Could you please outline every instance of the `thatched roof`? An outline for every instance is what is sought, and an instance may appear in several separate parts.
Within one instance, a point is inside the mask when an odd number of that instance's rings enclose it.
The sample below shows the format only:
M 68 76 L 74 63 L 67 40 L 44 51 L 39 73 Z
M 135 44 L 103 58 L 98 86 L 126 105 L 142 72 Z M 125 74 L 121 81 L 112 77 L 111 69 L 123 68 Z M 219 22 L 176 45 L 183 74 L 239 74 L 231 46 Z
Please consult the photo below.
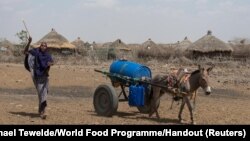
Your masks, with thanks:
M 142 42 L 142 47 L 145 48 L 155 48 L 159 46 L 149 38 L 148 40 L 143 43 Z
M 14 48 L 14 46 L 11 42 L 6 39 L 5 39 L 1 41 L 0 42 L 0 48 L 3 48 L 1 49 L 6 48 L 8 50 L 13 50 Z
M 183 41 L 179 42 L 179 44 L 177 46 L 180 48 L 185 49 L 193 43 L 186 37 L 185 37 Z
M 248 58 L 250 55 L 250 44 L 246 45 L 234 45 L 233 48 L 234 49 L 233 56 L 236 58 Z
M 130 51 L 131 49 L 120 39 L 119 39 L 115 40 L 115 41 L 111 43 L 111 47 L 117 48 L 117 49 L 121 50 L 125 50 Z
M 79 36 L 75 41 L 74 41 L 70 43 L 76 46 L 74 47 L 80 48 L 84 48 L 84 41 L 81 40 Z
M 250 43 L 250 39 L 242 38 L 236 38 L 232 40 L 229 40 L 228 42 L 229 44 L 236 45 L 249 45 Z
M 113 42 L 112 43 L 113 46 L 117 47 L 122 46 L 126 46 L 126 44 L 120 39 L 118 39 Z
M 231 52 L 232 50 L 232 48 L 228 45 L 219 39 L 214 36 L 213 36 L 211 31 L 208 31 L 207 35 L 206 35 L 199 39 L 195 42 L 189 46 L 188 46 L 187 50 L 192 51 L 196 51 L 205 53 L 206 52 L 224 51 L 228 51 Z
M 105 47 L 108 48 L 112 48 L 118 50 L 124 50 L 128 51 L 132 50 L 128 47 L 129 46 L 125 44 L 121 39 L 118 39 L 113 42 L 108 42 L 103 44 L 102 46 L 105 48 Z
M 52 28 L 51 33 L 50 31 L 47 35 L 46 34 L 43 38 L 33 45 L 35 47 L 39 47 L 41 43 L 42 42 L 46 42 L 49 48 L 56 48 L 60 49 L 64 48 L 69 49 L 74 49 L 76 48 L 73 44 L 69 43 L 69 42 L 65 37 L 58 33 L 53 29 Z

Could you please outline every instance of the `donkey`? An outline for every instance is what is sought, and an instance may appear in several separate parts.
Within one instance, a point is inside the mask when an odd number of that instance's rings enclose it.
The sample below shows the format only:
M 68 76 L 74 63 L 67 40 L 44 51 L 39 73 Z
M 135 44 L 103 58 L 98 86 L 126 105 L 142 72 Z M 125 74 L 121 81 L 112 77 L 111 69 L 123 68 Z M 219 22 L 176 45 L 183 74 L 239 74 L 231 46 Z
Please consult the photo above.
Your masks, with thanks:
M 206 69 L 204 67 L 200 67 L 200 65 L 199 65 L 197 70 L 191 73 L 187 80 L 185 81 L 177 82 L 177 84 L 173 87 L 176 87 L 181 90 L 182 100 L 178 117 L 180 122 L 183 123 L 182 114 L 185 104 L 187 104 L 189 110 L 192 123 L 192 124 L 196 124 L 195 121 L 194 117 L 195 107 L 195 99 L 197 94 L 196 93 L 199 87 L 201 87 L 204 91 L 206 95 L 212 94 L 211 93 L 211 88 L 209 84 L 209 78 L 208 80 L 209 73 L 214 67 L 214 65 Z M 160 102 L 160 97 L 165 93 L 170 93 L 176 96 L 178 92 L 169 90 L 168 88 L 163 88 L 155 86 L 152 86 L 152 94 L 150 98 L 150 105 L 151 109 L 150 110 L 149 117 L 151 117 L 155 112 L 158 119 L 160 118 L 159 114 L 157 110 L 159 102 Z M 152 83 L 158 84 L 161 85 L 169 85 L 167 80 L 163 78 L 167 76 L 163 76 L 157 75 L 152 79 Z M 189 97 L 194 100 L 192 105 L 189 98 Z

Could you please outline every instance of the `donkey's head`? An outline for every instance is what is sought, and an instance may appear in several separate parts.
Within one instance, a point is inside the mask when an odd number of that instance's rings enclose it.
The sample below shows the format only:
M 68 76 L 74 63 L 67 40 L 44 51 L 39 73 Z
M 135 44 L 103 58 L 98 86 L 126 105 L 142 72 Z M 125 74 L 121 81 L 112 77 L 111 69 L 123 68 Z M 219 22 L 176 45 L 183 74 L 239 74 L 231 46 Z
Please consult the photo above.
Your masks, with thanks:
M 209 81 L 209 75 L 210 71 L 214 68 L 214 65 L 213 65 L 208 68 L 201 67 L 199 64 L 200 75 L 199 80 L 199 85 L 201 86 L 205 93 L 207 95 L 211 94 L 211 89 Z

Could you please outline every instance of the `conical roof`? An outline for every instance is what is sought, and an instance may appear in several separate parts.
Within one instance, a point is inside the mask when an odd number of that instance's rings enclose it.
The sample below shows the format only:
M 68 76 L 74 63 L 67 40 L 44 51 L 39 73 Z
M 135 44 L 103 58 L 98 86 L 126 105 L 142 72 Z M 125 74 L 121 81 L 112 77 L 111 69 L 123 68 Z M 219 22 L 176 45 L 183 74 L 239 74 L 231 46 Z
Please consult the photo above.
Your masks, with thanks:
M 79 36 L 75 41 L 74 41 L 70 43 L 76 46 L 74 47 L 80 48 L 84 48 L 84 41 L 81 40 Z
M 74 49 L 76 48 L 73 44 L 69 43 L 69 42 L 65 37 L 58 33 L 53 29 L 52 28 L 51 33 L 50 31 L 47 35 L 46 34 L 43 38 L 33 45 L 35 47 L 39 47 L 41 43 L 42 42 L 46 42 L 49 48 L 55 48 L 62 49 L 60 48 Z
M 193 43 L 186 37 L 185 36 L 184 40 L 179 43 L 178 46 L 179 47 L 183 49 L 185 49 Z
M 126 44 L 120 39 L 119 39 L 115 40 L 115 41 L 111 43 L 111 47 L 123 50 L 130 50 Z
M 142 42 L 142 47 L 145 48 L 150 48 L 148 47 L 153 48 L 154 48 L 158 46 L 156 43 L 151 40 L 151 38 L 148 39 L 148 40 L 143 43 Z
M 6 39 L 2 39 L 4 40 L 0 41 L 0 48 L 2 48 L 2 47 L 7 49 L 12 50 L 14 49 L 14 45 L 9 41 Z
M 187 50 L 193 51 L 206 52 L 223 51 L 230 51 L 231 53 L 232 49 L 229 45 L 228 45 L 219 39 L 214 36 L 213 36 L 211 31 L 208 31 L 207 35 L 206 35 L 199 39 L 195 42 L 189 46 L 188 46 Z
M 117 47 L 120 46 L 126 46 L 126 44 L 120 39 L 115 40 L 112 44 L 112 45 Z

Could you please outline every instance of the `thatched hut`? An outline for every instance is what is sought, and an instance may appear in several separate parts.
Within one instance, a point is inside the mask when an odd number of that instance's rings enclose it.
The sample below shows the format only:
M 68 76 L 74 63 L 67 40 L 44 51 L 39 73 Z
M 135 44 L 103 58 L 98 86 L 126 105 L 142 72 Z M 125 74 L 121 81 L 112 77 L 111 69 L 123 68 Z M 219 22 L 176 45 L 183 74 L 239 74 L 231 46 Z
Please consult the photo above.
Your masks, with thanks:
M 46 42 L 50 51 L 55 52 L 60 52 L 66 54 L 70 53 L 75 52 L 76 47 L 74 47 L 76 46 L 70 43 L 69 42 L 65 37 L 58 33 L 52 28 L 51 32 L 50 32 L 46 35 L 40 40 L 36 43 L 32 45 L 35 47 L 39 47 L 41 43 L 42 42 Z
M 232 40 L 229 40 L 228 42 L 229 44 L 234 46 L 238 46 L 238 45 L 242 46 L 246 45 L 250 45 L 250 39 L 242 38 L 236 38 Z
M 87 52 L 87 47 L 86 49 L 84 41 L 79 38 L 81 37 L 79 37 L 74 41 L 70 43 L 73 44 L 76 48 L 77 53 L 80 54 L 85 55 Z
M 188 45 L 187 50 L 191 52 L 193 57 L 195 59 L 199 57 L 207 57 L 211 58 L 216 57 L 222 57 L 231 56 L 231 54 L 233 50 L 230 46 L 214 36 L 213 36 L 211 31 L 208 31 L 207 35 L 206 35 L 199 39 L 189 46 Z
M 120 39 L 118 39 L 112 42 L 108 42 L 103 44 L 103 47 L 114 48 L 128 48 L 128 46 Z
M 129 58 L 129 55 L 131 55 L 131 49 L 120 39 L 115 40 L 114 42 L 106 43 L 104 46 L 108 47 L 108 59 L 115 59 L 119 58 L 120 59 L 125 58 Z
M 111 47 L 120 48 L 127 48 L 127 45 L 120 39 L 119 39 L 115 40 L 115 41 L 111 43 Z
M 75 45 L 76 48 L 84 48 L 85 46 L 84 45 L 84 41 L 79 38 L 81 37 L 79 37 L 74 41 L 70 43 L 74 45 Z
M 6 39 L 2 39 L 4 40 L 0 41 L 0 53 L 7 54 L 8 55 L 12 55 L 14 51 L 14 46 L 11 42 Z
M 180 49 L 185 49 L 183 50 L 188 49 L 186 48 L 192 44 L 192 42 L 186 37 L 185 36 L 184 40 L 178 43 L 177 42 L 177 47 Z
M 151 40 L 151 38 L 148 39 L 148 40 L 143 43 L 142 42 L 142 47 L 149 50 L 152 48 L 157 48 L 158 46 L 155 42 Z
M 123 59 L 127 58 L 127 59 L 132 57 L 132 55 L 131 51 L 132 51 L 130 47 L 129 49 L 129 46 L 119 39 L 118 39 L 112 43 L 112 46 L 118 50 L 117 53 L 118 51 L 117 55 L 118 53 L 118 58 Z
M 250 58 L 250 44 L 246 45 L 234 45 L 233 48 L 234 52 L 233 50 L 232 56 L 235 58 L 233 59 L 240 60 L 245 60 L 245 62 L 247 58 Z
M 150 57 L 157 58 L 162 56 L 162 49 L 160 49 L 160 46 L 153 41 L 152 41 L 150 37 L 148 40 L 141 44 L 142 49 L 138 50 L 138 57 L 140 58 L 147 57 L 145 58 Z

